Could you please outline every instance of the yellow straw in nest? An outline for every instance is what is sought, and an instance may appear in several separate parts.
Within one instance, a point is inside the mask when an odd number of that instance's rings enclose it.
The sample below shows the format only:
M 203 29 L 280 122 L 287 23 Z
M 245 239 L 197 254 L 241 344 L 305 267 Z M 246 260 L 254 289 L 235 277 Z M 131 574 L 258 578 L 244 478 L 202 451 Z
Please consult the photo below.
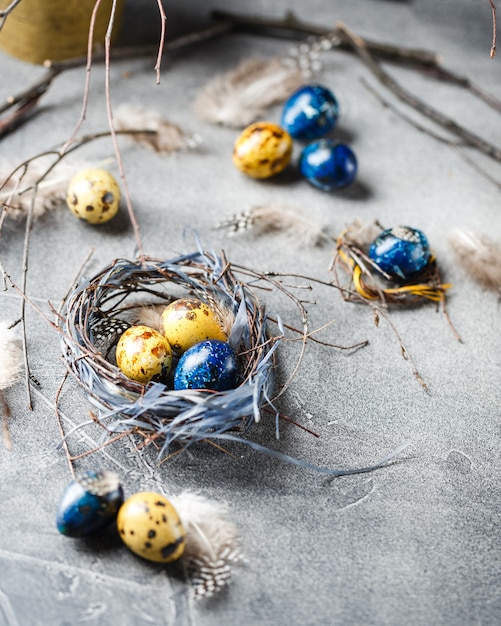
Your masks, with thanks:
M 363 298 L 370 300 L 375 300 L 379 298 L 381 294 L 385 296 L 391 295 L 396 296 L 408 294 L 415 296 L 424 298 L 435 302 L 439 302 L 443 301 L 445 289 L 446 290 L 452 287 L 451 283 L 434 285 L 429 283 L 421 283 L 377 290 L 369 290 L 362 280 L 363 273 L 362 269 L 352 256 L 348 255 L 343 249 L 339 248 L 338 253 L 344 263 L 352 269 L 352 278 L 355 289 Z M 434 262 L 436 258 L 430 257 L 430 263 Z
M 11 55 L 32 63 L 41 64 L 47 61 L 60 61 L 86 55 L 91 17 L 97 0 L 22 0 L 7 17 L 4 25 L 0 32 L 0 48 Z M 103 45 L 110 17 L 113 0 L 103 0 L 97 12 L 94 33 L 94 45 Z M 117 32 L 124 0 L 118 1 L 113 31 Z M 0 0 L 0 10 L 8 7 L 10 0 Z

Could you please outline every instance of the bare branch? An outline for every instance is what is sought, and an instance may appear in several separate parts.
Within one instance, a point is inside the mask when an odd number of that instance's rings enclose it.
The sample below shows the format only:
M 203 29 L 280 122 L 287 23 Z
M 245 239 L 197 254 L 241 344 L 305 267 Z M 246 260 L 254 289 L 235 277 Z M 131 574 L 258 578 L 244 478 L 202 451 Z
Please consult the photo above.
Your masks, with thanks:
M 21 1 L 22 0 L 12 0 L 12 2 L 4 9 L 0 10 L 0 31 L 1 31 L 7 19 L 7 18 L 10 14 L 17 6 Z

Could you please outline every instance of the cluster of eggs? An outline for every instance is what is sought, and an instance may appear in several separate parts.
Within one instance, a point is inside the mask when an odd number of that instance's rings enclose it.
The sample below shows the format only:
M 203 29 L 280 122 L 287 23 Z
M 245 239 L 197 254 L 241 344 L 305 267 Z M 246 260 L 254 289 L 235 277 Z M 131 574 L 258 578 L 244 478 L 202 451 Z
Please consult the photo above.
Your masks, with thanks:
M 147 383 L 154 379 L 165 382 L 176 360 L 173 378 L 174 390 L 193 389 L 209 389 L 215 391 L 226 391 L 238 386 L 239 372 L 237 353 L 228 342 L 228 335 L 217 312 L 207 304 L 196 298 L 183 298 L 174 301 L 166 307 L 162 314 L 162 332 L 143 325 L 131 326 L 121 335 L 116 348 L 116 363 L 125 376 L 140 383 Z
M 283 107 L 280 125 L 269 122 L 258 122 L 246 127 L 236 140 L 233 151 L 233 162 L 239 170 L 251 177 L 262 179 L 271 177 L 283 171 L 290 162 L 293 150 L 293 139 L 308 142 L 301 152 L 298 163 L 298 168 L 301 175 L 314 186 L 325 191 L 331 191 L 348 186 L 354 181 L 358 168 L 357 159 L 350 147 L 327 136 L 337 124 L 339 113 L 339 104 L 332 91 L 321 85 L 306 85 L 292 94 Z
M 75 538 L 87 536 L 103 529 L 115 522 L 120 537 L 127 547 L 136 554 L 150 561 L 161 563 L 168 563 L 178 559 L 183 555 L 186 539 L 186 531 L 174 506 L 163 495 L 153 492 L 138 492 L 124 501 L 124 491 L 115 473 L 104 471 L 88 471 L 69 483 L 58 506 L 56 517 L 56 524 L 60 533 L 66 536 Z

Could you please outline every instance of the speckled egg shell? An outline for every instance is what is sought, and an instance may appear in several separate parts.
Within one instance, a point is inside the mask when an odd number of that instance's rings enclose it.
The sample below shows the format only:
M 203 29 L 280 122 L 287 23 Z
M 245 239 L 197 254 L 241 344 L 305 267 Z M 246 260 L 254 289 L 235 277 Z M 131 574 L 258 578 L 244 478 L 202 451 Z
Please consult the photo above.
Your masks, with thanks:
M 207 304 L 195 298 L 183 298 L 175 301 L 166 307 L 162 315 L 162 322 L 164 334 L 173 350 L 178 353 L 183 353 L 195 344 L 207 339 L 216 339 L 225 341 L 229 338 L 223 328 L 222 323 L 217 313 Z
M 295 92 L 286 102 L 283 108 L 281 120 L 281 125 L 294 139 L 309 140 L 325 137 L 336 125 L 339 113 L 339 104 L 333 93 L 326 87 L 319 85 L 306 85 Z
M 428 241 L 423 231 L 407 226 L 400 226 L 384 230 L 372 243 L 369 250 L 369 257 L 385 272 L 395 278 L 406 279 L 425 268 L 430 258 L 430 250 Z
M 176 368 L 174 376 L 174 386 L 175 390 L 188 389 L 208 389 L 216 391 L 224 391 L 232 389 L 238 385 L 239 372 L 237 355 L 231 346 L 226 342 L 215 340 L 209 340 L 196 344 L 183 354 Z
M 276 124 L 265 122 L 257 122 L 247 127 L 235 141 L 233 153 L 233 164 L 241 171 L 252 178 L 265 179 L 276 175 L 283 171 L 289 163 L 292 153 L 293 144 L 289 133 Z
M 101 529 L 107 526 L 116 519 L 119 509 L 123 502 L 123 491 L 118 478 L 116 474 L 106 471 L 87 471 L 78 478 L 70 482 L 66 488 L 57 510 L 56 524 L 60 533 L 69 537 L 81 537 Z
M 117 182 L 108 170 L 96 168 L 89 168 L 80 172 L 71 179 L 68 187 L 66 200 L 69 208 L 76 216 L 92 224 L 101 224 L 110 220 L 118 213 L 120 201 L 120 190 Z
M 147 383 L 154 379 L 163 380 L 170 371 L 172 364 L 172 351 L 169 343 L 165 337 L 157 331 L 146 326 L 131 326 L 123 334 L 118 342 L 116 350 L 116 363 L 125 376 L 138 382 Z
M 160 494 L 152 492 L 139 492 L 128 498 L 120 509 L 117 519 L 117 526 L 120 537 L 129 549 L 139 556 L 150 561 L 161 563 L 173 562 L 181 557 L 185 548 L 186 533 L 178 514 L 170 502 Z
M 308 144 L 302 151 L 299 161 L 299 169 L 301 174 L 314 186 L 324 191 L 331 191 L 348 186 L 353 182 L 356 176 L 358 167 L 356 156 L 348 146 L 338 143 L 331 139 L 321 139 Z

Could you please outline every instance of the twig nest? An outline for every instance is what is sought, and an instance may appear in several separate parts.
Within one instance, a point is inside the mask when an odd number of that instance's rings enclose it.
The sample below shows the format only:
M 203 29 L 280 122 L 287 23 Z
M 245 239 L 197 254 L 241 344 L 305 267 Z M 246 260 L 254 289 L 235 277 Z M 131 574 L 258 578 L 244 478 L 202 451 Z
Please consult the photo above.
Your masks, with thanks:
M 216 439 L 228 431 L 238 435 L 260 419 L 261 409 L 273 397 L 275 353 L 283 335 L 269 336 L 266 313 L 254 290 L 236 276 L 236 271 L 224 256 L 199 251 L 165 261 L 148 258 L 135 262 L 119 259 L 79 286 L 68 298 L 61 324 L 62 350 L 69 370 L 86 391 L 97 410 L 92 418 L 110 434 L 135 433 L 149 443 L 159 444 L 159 455 L 163 456 L 174 442 L 187 446 L 202 440 Z M 141 324 L 142 312 L 152 318 L 152 308 L 163 310 L 179 298 L 195 298 L 205 305 L 199 309 L 204 320 L 206 307 L 216 312 L 217 330 L 224 333 L 228 347 L 226 351 L 216 351 L 220 359 L 214 370 L 214 362 L 208 363 L 209 374 L 202 387 L 189 382 L 180 388 L 174 388 L 173 372 L 182 356 L 172 353 L 172 372 L 167 377 L 157 376 L 133 379 L 114 365 L 110 347 L 102 345 L 104 319 L 112 320 L 110 338 L 115 339 L 116 320 L 125 320 L 133 324 L 120 341 L 124 342 L 129 333 L 134 334 L 133 327 Z M 237 268 L 248 279 L 267 280 L 263 275 L 248 268 Z M 116 352 L 118 363 L 122 363 L 122 346 Z M 219 366 L 218 384 L 213 385 L 214 373 Z M 184 375 L 189 371 L 185 357 Z M 97 329 L 98 341 L 92 332 Z
M 269 122 L 257 122 L 244 129 L 235 142 L 233 152 L 233 164 L 241 171 L 252 178 L 263 179 L 272 177 L 283 171 L 290 162 L 293 148 L 292 139 L 289 133 L 276 124 Z
M 101 224 L 109 221 L 118 213 L 120 202 L 120 189 L 118 183 L 111 173 L 106 170 L 98 168 L 88 168 L 76 174 L 71 180 L 68 186 L 66 201 L 69 208 L 76 216 L 92 224 Z
M 133 552 L 144 559 L 159 563 L 168 563 L 178 559 L 183 555 L 186 538 L 186 532 L 176 510 L 170 502 L 160 494 L 153 492 L 140 492 L 133 495 L 126 500 L 120 509 L 117 518 L 117 526 L 120 537 L 127 547 Z
M 289 97 L 283 107 L 280 125 L 295 139 L 302 140 L 312 140 L 324 137 L 330 133 L 336 125 L 339 113 L 339 104 L 332 91 L 322 85 L 310 84 L 302 87 Z

